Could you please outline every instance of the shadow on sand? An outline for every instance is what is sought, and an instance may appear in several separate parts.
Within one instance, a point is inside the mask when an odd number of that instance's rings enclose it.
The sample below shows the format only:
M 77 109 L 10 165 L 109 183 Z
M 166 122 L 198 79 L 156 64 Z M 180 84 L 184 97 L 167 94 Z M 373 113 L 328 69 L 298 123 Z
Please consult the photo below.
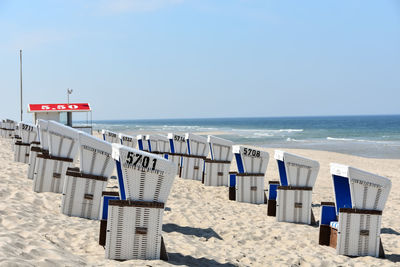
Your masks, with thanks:
M 195 258 L 189 255 L 183 255 L 180 253 L 168 253 L 169 260 L 168 263 L 170 264 L 177 265 L 198 266 L 221 266 L 232 267 L 237 266 L 230 263 L 220 263 L 214 260 L 209 259 L 205 258 Z
M 176 224 L 164 224 L 162 228 L 163 231 L 169 233 L 174 232 L 178 232 L 185 235 L 192 235 L 200 238 L 203 237 L 207 239 L 207 240 L 212 237 L 216 238 L 220 240 L 224 240 L 211 228 L 206 228 L 204 229 L 200 228 L 196 228 L 185 226 L 180 226 Z

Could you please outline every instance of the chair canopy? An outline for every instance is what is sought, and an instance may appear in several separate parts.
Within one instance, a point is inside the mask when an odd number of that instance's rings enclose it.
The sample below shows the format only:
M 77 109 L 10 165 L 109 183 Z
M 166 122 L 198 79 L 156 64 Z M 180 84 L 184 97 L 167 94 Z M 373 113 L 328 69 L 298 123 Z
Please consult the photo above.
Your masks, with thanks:
M 110 143 L 116 143 L 120 144 L 121 143 L 119 137 L 120 136 L 116 133 L 108 130 L 103 130 L 105 129 L 102 130 L 103 140 L 104 140 Z
M 39 139 L 41 144 L 41 148 L 45 150 L 49 150 L 48 132 L 48 121 L 46 120 L 39 119 L 37 123 L 38 124 L 39 134 Z
M 238 145 L 234 145 L 232 148 L 234 155 L 235 153 L 236 164 L 237 162 L 238 173 L 249 173 L 258 174 L 265 173 L 266 171 L 269 159 L 269 155 L 267 152 L 259 150 L 255 148 L 246 147 Z
M 136 148 L 136 138 L 132 136 L 121 133 L 119 135 L 120 142 L 122 145 L 134 148 Z
M 227 161 L 231 161 L 233 157 L 232 149 L 233 143 L 232 141 L 209 135 L 207 139 L 208 144 L 209 144 L 211 159 L 214 160 Z
M 171 189 L 176 172 L 176 168 L 173 163 L 157 155 L 124 146 L 117 144 L 113 144 L 112 155 L 117 164 L 118 179 L 121 199 L 124 200 L 128 199 L 138 201 L 153 201 L 165 203 L 166 202 Z
M 186 133 L 185 135 L 185 139 L 187 143 L 187 151 L 189 155 L 202 156 L 206 157 L 208 155 L 209 151 L 209 146 L 206 138 L 199 135 L 197 135 L 190 133 Z
M 114 168 L 115 163 L 112 157 L 112 144 L 110 143 L 83 132 L 79 133 L 80 167 L 81 173 L 106 177 L 110 177 Z
M 144 135 L 138 135 L 136 136 L 137 142 L 137 148 L 140 150 L 145 151 L 149 151 L 148 141 L 147 143 L 146 138 L 146 136 Z
M 157 148 L 156 152 L 165 153 L 169 153 L 170 151 L 170 145 L 168 137 L 164 135 L 157 135 Z
M 54 121 L 48 121 L 48 133 L 49 149 L 49 153 L 54 156 L 74 159 L 76 157 L 78 149 L 78 143 L 79 131 L 73 128 Z
M 169 141 L 170 143 L 170 147 L 171 153 L 185 154 L 189 153 L 187 151 L 187 143 L 185 139 L 185 135 L 177 134 L 173 133 L 169 133 L 168 136 Z
M 313 187 L 315 183 L 318 174 L 319 168 L 319 164 L 317 161 L 279 150 L 275 150 L 274 156 L 278 163 L 278 169 L 279 169 L 281 185 L 285 186 L 287 185 L 301 187 Z
M 337 214 L 338 214 L 340 208 L 347 208 L 362 209 L 383 211 L 383 210 L 390 192 L 391 186 L 391 181 L 387 178 L 352 167 L 340 164 L 332 163 L 331 162 L 330 169 L 332 175 L 335 199 L 335 203 Z
M 38 141 L 38 131 L 37 126 L 32 124 L 21 122 L 18 123 L 18 128 L 19 136 L 21 137 L 21 141 L 24 143 L 32 143 L 30 142 Z

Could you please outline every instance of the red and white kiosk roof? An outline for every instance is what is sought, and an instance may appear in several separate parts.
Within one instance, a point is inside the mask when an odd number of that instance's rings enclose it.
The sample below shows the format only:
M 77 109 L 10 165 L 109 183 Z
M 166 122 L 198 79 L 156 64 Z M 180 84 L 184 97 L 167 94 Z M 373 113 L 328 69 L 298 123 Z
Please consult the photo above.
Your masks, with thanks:
M 86 112 L 91 111 L 91 107 L 90 107 L 89 103 L 62 103 L 58 104 L 29 104 L 28 107 L 28 113 L 49 112 Z

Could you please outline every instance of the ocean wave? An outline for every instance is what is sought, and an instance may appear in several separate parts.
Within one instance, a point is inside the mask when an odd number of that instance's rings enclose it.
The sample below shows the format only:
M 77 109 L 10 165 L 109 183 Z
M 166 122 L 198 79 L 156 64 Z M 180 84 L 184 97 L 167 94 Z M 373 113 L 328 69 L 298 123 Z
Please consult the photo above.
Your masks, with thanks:
M 340 138 L 328 137 L 325 139 L 335 141 L 359 141 L 359 140 L 348 138 Z
M 292 138 L 287 138 L 286 141 L 289 142 L 308 142 L 305 140 L 300 140 Z
M 277 131 L 282 132 L 290 132 L 288 133 L 293 132 L 302 132 L 305 130 L 303 129 L 280 129 Z

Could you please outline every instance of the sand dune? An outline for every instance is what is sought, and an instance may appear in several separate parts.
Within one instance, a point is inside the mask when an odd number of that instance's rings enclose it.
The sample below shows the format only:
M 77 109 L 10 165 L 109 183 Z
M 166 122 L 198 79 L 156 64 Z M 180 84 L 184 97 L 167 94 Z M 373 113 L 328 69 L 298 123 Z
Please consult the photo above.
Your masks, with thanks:
M 313 210 L 318 220 L 320 212 L 319 202 L 333 200 L 332 185 L 329 170 L 329 162 L 344 163 L 391 178 L 394 186 L 383 214 L 382 231 L 382 240 L 388 259 L 378 259 L 370 257 L 351 258 L 344 256 L 337 256 L 332 248 L 318 245 L 318 227 L 305 225 L 276 222 L 274 217 L 266 216 L 267 206 L 232 202 L 228 200 L 228 190 L 224 187 L 205 187 L 199 182 L 176 178 L 169 198 L 164 216 L 163 234 L 170 259 L 169 263 L 161 261 L 132 261 L 119 262 L 104 259 L 104 249 L 98 245 L 99 222 L 80 218 L 68 217 L 60 213 L 61 194 L 51 193 L 33 193 L 32 188 L 32 181 L 26 178 L 27 165 L 14 162 L 9 140 L 0 139 L 0 199 L 0 265 L 11 266 L 76 266 L 81 265 L 104 266 L 130 265 L 137 266 L 159 266 L 176 265 L 199 266 L 325 266 L 339 265 L 356 266 L 375 265 L 375 266 L 400 264 L 400 188 L 400 160 L 369 159 L 336 153 L 306 150 L 288 150 L 298 154 L 318 160 L 321 166 L 313 195 Z M 269 180 L 277 180 L 278 175 L 272 149 L 267 149 L 271 156 L 265 183 Z M 115 180 L 111 180 L 109 187 L 115 186 Z

